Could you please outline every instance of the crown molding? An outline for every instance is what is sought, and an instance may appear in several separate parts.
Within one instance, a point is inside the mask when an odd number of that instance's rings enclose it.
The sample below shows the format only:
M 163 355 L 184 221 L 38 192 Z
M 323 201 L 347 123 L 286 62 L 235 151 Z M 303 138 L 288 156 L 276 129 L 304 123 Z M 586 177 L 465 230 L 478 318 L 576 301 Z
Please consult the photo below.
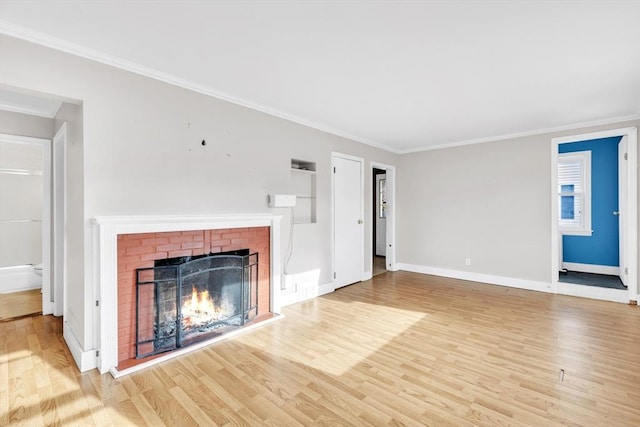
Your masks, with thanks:
M 478 144 L 533 136 L 579 129 L 584 128 L 614 124 L 618 124 L 627 121 L 640 120 L 640 114 L 632 114 L 634 115 L 623 116 L 593 121 L 560 126 L 516 133 L 495 136 L 483 138 L 468 140 L 430 146 L 425 146 L 412 149 L 403 150 L 399 150 L 397 154 L 407 154 L 461 146 Z
M 74 43 L 17 25 L 4 20 L 0 19 L 0 33 L 77 56 L 127 71 L 222 100 L 311 128 L 397 154 L 398 150 L 376 142 L 344 132 L 326 125 L 235 96 L 212 88 L 126 60 Z
M 515 133 L 434 145 L 424 146 L 408 149 L 399 149 L 342 131 L 326 125 L 235 96 L 213 88 L 206 86 L 126 60 L 74 43 L 58 38 L 0 19 L 0 34 L 20 39 L 67 53 L 140 75 L 225 101 L 257 111 L 317 130 L 396 154 L 408 154 L 439 149 L 519 138 L 594 126 L 604 125 L 640 119 L 640 114 L 619 117 Z

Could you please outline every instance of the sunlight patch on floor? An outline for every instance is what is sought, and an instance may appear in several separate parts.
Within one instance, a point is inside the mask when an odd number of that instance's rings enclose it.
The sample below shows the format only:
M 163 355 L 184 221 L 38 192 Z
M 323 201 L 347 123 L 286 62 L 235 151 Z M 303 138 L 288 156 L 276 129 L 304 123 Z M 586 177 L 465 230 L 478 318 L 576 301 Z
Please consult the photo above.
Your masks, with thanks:
M 268 353 L 276 357 L 280 357 L 295 363 L 333 375 L 342 375 L 358 365 L 364 364 L 368 358 L 377 353 L 419 322 L 429 315 L 425 313 L 360 302 L 343 303 L 332 301 L 332 311 L 344 312 L 344 321 L 338 325 L 327 323 L 313 315 L 315 310 L 311 306 L 306 332 L 287 337 L 286 331 L 269 331 L 278 339 L 276 344 L 271 336 L 263 340 L 253 333 L 241 338 L 242 343 Z M 358 333 L 348 325 L 352 316 L 369 319 L 367 334 Z

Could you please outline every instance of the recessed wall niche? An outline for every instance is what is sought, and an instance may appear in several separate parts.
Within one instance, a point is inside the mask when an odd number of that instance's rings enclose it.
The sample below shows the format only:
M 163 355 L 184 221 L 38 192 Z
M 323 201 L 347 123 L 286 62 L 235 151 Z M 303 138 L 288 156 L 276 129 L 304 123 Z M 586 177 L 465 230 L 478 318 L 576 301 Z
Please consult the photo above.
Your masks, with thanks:
M 316 223 L 316 212 L 317 208 L 316 197 L 316 163 L 297 159 L 291 159 L 290 186 L 290 194 L 296 195 L 296 205 L 294 208 L 294 224 L 303 224 Z

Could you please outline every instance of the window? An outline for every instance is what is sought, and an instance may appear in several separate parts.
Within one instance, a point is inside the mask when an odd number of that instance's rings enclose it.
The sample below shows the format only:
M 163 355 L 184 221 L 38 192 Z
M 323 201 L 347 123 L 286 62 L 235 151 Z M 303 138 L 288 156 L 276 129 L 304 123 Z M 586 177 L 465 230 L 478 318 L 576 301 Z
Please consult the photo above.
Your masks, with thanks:
M 591 151 L 579 151 L 581 152 L 560 153 L 558 160 L 558 193 L 559 199 L 558 208 L 559 228 L 562 233 L 568 235 L 583 235 L 588 236 L 592 235 L 591 224 Z

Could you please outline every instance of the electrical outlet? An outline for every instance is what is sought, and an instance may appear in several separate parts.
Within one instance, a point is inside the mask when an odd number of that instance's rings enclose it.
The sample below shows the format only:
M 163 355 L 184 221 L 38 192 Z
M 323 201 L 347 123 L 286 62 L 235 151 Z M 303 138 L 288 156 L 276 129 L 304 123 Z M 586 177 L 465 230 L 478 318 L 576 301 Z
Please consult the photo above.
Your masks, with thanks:
M 471 264 L 471 258 L 466 258 L 465 260 L 465 264 L 466 266 L 470 266 Z

